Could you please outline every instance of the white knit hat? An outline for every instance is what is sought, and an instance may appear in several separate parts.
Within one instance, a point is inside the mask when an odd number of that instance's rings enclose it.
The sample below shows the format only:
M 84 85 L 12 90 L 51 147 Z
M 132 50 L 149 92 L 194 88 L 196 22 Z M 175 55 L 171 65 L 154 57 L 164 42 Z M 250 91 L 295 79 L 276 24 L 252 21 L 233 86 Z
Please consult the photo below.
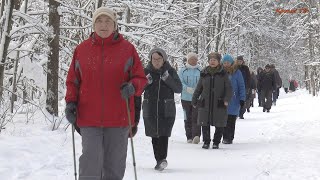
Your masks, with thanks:
M 197 54 L 193 52 L 189 52 L 187 55 L 186 59 L 187 57 L 187 61 L 188 60 L 193 57 L 197 59 L 198 59 L 198 55 Z
M 117 19 L 116 12 L 111 9 L 107 7 L 101 7 L 97 9 L 96 10 L 93 14 L 92 21 L 93 29 L 94 31 L 94 25 L 96 21 L 97 18 L 101 15 L 105 15 L 109 17 L 114 21 L 115 25 L 115 29 L 117 29 L 118 24 L 117 23 Z

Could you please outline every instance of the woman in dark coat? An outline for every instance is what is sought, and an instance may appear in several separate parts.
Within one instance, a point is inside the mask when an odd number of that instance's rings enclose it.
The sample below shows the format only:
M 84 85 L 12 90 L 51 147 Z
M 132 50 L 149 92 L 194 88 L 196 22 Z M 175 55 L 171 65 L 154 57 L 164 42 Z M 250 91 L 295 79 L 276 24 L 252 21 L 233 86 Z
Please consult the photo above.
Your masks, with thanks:
M 172 129 L 174 124 L 176 112 L 174 96 L 174 93 L 182 93 L 182 84 L 175 69 L 171 67 L 171 66 L 167 60 L 167 56 L 164 50 L 159 48 L 155 48 L 150 51 L 149 56 L 150 60 L 151 60 L 145 69 L 145 73 L 148 80 L 148 84 L 145 89 L 143 103 L 142 107 L 143 111 L 143 117 L 145 126 L 145 130 L 146 136 L 152 137 L 152 142 L 154 153 L 155 158 L 157 162 L 155 169 L 161 171 L 167 167 L 167 160 L 166 160 L 168 148 L 168 139 L 171 135 Z
M 257 87 L 258 103 L 259 105 L 257 106 L 262 107 L 262 102 L 261 87 L 259 85 L 259 81 L 261 81 L 261 77 L 263 72 L 263 68 L 262 67 L 258 67 L 257 72 L 256 79 L 257 77 Z
M 210 53 L 208 57 L 209 66 L 208 66 L 201 71 L 199 80 L 195 91 L 193 95 L 192 102 L 193 106 L 198 106 L 198 122 L 202 127 L 203 136 L 204 144 L 201 148 L 207 149 L 209 148 L 211 139 L 210 138 L 210 125 L 215 127 L 215 132 L 213 140 L 213 149 L 218 149 L 223 133 L 224 127 L 226 127 L 228 114 L 227 113 L 227 109 L 228 103 L 231 99 L 232 95 L 232 89 L 230 81 L 226 72 L 225 72 L 220 64 L 221 59 L 221 55 L 218 53 Z

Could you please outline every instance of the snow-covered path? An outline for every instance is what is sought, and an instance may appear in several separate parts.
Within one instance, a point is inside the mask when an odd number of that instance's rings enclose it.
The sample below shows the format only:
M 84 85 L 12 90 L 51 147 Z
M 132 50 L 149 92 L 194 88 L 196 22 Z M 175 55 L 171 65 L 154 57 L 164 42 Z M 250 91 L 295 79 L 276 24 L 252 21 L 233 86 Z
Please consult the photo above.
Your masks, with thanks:
M 244 120 L 237 119 L 236 133 L 234 144 L 230 145 L 220 144 L 220 150 L 211 149 L 205 150 L 201 148 L 202 144 L 197 145 L 189 144 L 185 142 L 182 113 L 179 113 L 174 129 L 174 133 L 169 144 L 168 169 L 161 173 L 154 172 L 153 167 L 155 162 L 153 161 L 152 150 L 149 139 L 140 138 L 136 140 L 136 150 L 144 153 L 137 157 L 138 169 L 139 174 L 143 180 L 151 179 L 155 180 L 170 179 L 176 179 L 191 180 L 196 179 L 207 180 L 218 179 L 229 180 L 240 179 L 246 180 L 253 179 L 295 179 L 299 180 L 304 179 L 320 179 L 320 114 L 319 110 L 320 104 L 319 98 L 312 98 L 303 91 L 287 94 L 282 93 L 276 107 L 272 107 L 271 113 L 263 113 L 261 107 L 257 107 L 251 108 L 251 113 L 246 113 Z M 129 162 L 126 177 L 127 180 L 131 179 L 132 166 Z
M 285 94 L 282 90 L 276 106 L 272 108 L 270 113 L 263 113 L 261 107 L 257 107 L 257 101 L 250 113 L 246 113 L 244 120 L 237 120 L 235 140 L 233 145 L 220 144 L 220 149 L 216 150 L 212 149 L 205 150 L 201 148 L 202 144 L 187 144 L 184 134 L 183 116 L 181 104 L 177 104 L 177 117 L 172 136 L 169 140 L 168 168 L 162 172 L 154 171 L 155 162 L 152 149 L 151 139 L 144 135 L 143 120 L 141 120 L 138 133 L 134 139 L 134 144 L 137 164 L 138 180 L 193 180 L 197 179 L 206 180 L 257 180 L 271 179 L 276 180 L 320 180 L 320 97 L 312 97 L 303 90 L 293 93 Z M 52 132 L 39 116 L 31 123 L 25 125 L 25 120 L 16 118 L 0 136 L 0 180 L 16 180 L 20 179 L 27 180 L 74 180 L 73 169 L 71 131 L 66 132 L 62 129 Z M 129 144 L 128 149 L 127 168 L 124 180 L 134 180 L 131 150 Z M 81 141 L 80 136 L 76 135 L 77 159 L 81 153 Z

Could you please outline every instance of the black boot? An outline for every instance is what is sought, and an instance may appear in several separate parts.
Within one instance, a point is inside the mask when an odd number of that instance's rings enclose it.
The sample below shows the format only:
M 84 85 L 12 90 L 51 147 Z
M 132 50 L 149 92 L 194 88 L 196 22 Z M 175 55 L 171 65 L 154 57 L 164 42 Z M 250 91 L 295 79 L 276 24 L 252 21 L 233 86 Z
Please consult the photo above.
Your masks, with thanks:
M 225 139 L 221 142 L 224 144 L 232 144 L 233 142 L 231 140 L 227 140 Z
M 213 144 L 212 149 L 219 149 L 219 144 Z
M 210 143 L 204 143 L 202 147 L 204 149 L 209 149 Z

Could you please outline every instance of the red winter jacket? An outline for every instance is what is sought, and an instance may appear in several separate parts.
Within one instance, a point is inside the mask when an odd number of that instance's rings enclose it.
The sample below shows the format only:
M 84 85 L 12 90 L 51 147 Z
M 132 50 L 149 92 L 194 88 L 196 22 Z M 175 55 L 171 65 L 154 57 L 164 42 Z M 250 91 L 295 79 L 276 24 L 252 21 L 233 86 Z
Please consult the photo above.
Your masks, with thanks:
M 72 102 L 77 102 L 77 125 L 80 127 L 124 127 L 128 126 L 128 118 L 125 100 L 121 98 L 120 88 L 122 84 L 128 81 L 132 83 L 135 88 L 135 95 L 140 96 L 144 89 L 147 80 L 145 76 L 142 64 L 138 55 L 133 45 L 126 40 L 119 33 L 117 39 L 114 34 L 105 39 L 101 38 L 93 32 L 90 38 L 86 40 L 76 47 L 70 68 L 68 72 L 66 83 L 67 90 L 65 99 L 67 103 Z M 134 123 L 134 96 L 129 99 L 132 125 Z

